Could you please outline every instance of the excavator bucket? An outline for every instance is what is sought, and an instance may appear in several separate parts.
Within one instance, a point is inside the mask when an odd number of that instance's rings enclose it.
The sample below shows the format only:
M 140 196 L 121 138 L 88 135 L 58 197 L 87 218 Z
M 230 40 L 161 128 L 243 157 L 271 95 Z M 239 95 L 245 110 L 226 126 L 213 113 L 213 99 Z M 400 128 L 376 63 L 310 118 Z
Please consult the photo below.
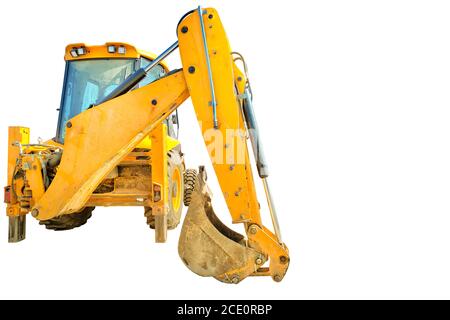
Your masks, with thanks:
M 210 276 L 227 283 L 237 283 L 244 278 L 255 272 L 257 267 L 256 261 L 262 263 L 263 256 L 255 250 L 247 246 L 247 242 L 244 236 L 232 230 L 223 224 L 215 214 L 211 204 L 211 197 L 203 174 L 200 172 L 192 195 L 191 202 L 188 209 L 181 232 L 178 249 L 181 259 L 190 270 L 201 276 Z

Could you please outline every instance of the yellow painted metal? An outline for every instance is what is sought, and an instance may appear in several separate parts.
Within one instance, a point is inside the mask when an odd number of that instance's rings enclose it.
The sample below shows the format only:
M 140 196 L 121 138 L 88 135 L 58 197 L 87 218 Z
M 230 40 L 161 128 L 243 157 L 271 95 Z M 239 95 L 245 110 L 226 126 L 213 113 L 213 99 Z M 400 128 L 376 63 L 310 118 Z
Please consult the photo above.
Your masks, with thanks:
M 123 193 L 125 194 L 113 193 L 109 193 L 105 194 L 92 194 L 89 198 L 85 205 L 86 206 L 103 206 L 107 207 L 112 206 L 151 206 L 152 202 L 151 201 L 148 193 L 133 194 Z
M 173 210 L 176 212 L 180 209 L 181 204 L 183 195 L 183 191 L 182 184 L 183 174 L 177 166 L 174 170 L 172 177 L 172 183 L 174 187 L 172 187 L 177 189 L 173 190 L 172 191 L 172 200 L 171 198 Z M 169 185 L 170 187 L 170 182 Z
M 245 125 L 240 107 L 236 97 L 234 85 L 233 64 L 230 47 L 226 34 L 216 10 L 209 7 L 203 17 L 209 49 L 209 53 L 217 103 L 217 116 L 219 124 L 219 129 L 215 130 L 213 124 L 213 111 L 211 105 L 211 92 L 209 88 L 206 56 L 204 52 L 201 28 L 197 11 L 187 16 L 178 26 L 179 48 L 186 79 L 197 116 L 217 177 L 234 223 L 244 222 L 261 224 L 258 201 L 257 200 L 247 146 Z M 188 32 L 184 33 L 180 31 L 184 26 L 188 27 Z M 194 73 L 189 72 L 190 67 L 196 68 Z
M 185 100 L 189 94 L 183 73 L 179 71 L 171 75 L 105 103 L 85 111 L 70 120 L 67 125 L 63 156 L 56 175 L 50 186 L 43 196 L 34 207 L 38 212 L 37 218 L 42 221 L 59 215 L 75 212 L 82 208 L 92 193 L 105 176 L 144 138 Z M 151 103 L 152 99 L 158 100 L 156 106 Z
M 62 148 L 63 146 L 64 145 L 52 139 L 49 139 L 42 143 L 45 145 L 51 146 L 58 147 Z
M 247 79 L 246 78 L 244 74 L 239 68 L 233 60 L 233 65 L 232 63 L 233 68 L 234 82 L 235 80 L 236 87 L 239 94 L 243 94 L 245 92 L 246 84 Z
M 198 11 L 194 11 L 183 20 L 178 27 L 179 48 L 186 79 L 199 123 L 221 188 L 234 223 L 240 222 L 245 223 L 250 247 L 255 249 L 263 255 L 270 257 L 270 269 L 255 269 L 254 275 L 271 275 L 275 281 L 281 281 L 289 265 L 289 254 L 286 246 L 278 243 L 277 239 L 273 233 L 262 225 L 260 213 L 247 145 L 247 132 L 245 127 L 243 115 L 237 93 L 241 94 L 245 91 L 246 78 L 233 61 L 230 47 L 226 34 L 216 10 L 212 8 L 203 9 L 202 19 L 204 23 L 217 106 L 218 129 L 214 129 L 213 121 L 212 94 L 209 83 L 207 63 Z M 235 273 L 239 274 L 242 270 L 228 270 L 225 276 Z M 255 261 L 247 261 L 247 266 L 254 266 Z M 256 231 L 254 234 L 248 230 Z
M 168 135 L 167 134 L 165 138 L 167 146 L 167 151 L 169 151 L 173 149 L 175 147 L 181 143 L 176 139 L 173 138 Z M 139 148 L 152 149 L 152 141 L 150 137 L 151 136 L 148 136 L 142 140 L 136 147 Z
M 31 203 L 32 207 L 43 195 L 45 191 L 43 178 L 42 173 L 42 163 L 40 160 L 38 155 L 32 154 L 27 154 L 22 159 L 22 168 L 25 172 L 26 178 L 27 183 L 32 191 L 32 196 Z
M 150 134 L 152 142 L 151 158 L 152 174 L 152 189 L 153 195 L 152 214 L 156 216 L 159 215 L 166 215 L 168 211 L 168 186 L 167 163 L 167 146 L 165 138 L 167 134 L 167 126 L 164 124 L 159 124 Z
M 76 43 L 67 45 L 65 51 L 65 55 L 64 57 L 66 61 L 79 60 L 91 59 L 112 58 L 134 58 L 136 59 L 140 57 L 140 55 L 135 47 L 131 45 L 126 43 L 116 42 L 108 42 L 103 45 L 90 45 L 83 43 Z M 123 46 L 125 49 L 125 53 L 121 54 L 116 51 L 115 53 L 108 53 L 108 45 Z M 80 55 L 73 57 L 70 52 L 72 49 L 76 49 L 81 47 L 86 48 L 86 54 Z
M 19 157 L 20 151 L 20 147 L 15 144 L 19 143 L 22 145 L 29 143 L 30 130 L 26 127 L 16 126 L 10 126 L 8 129 L 8 159 L 7 178 L 7 182 L 8 186 L 11 183 L 15 166 L 16 166 L 16 162 Z
M 108 42 L 103 45 L 90 45 L 83 43 L 78 43 L 70 44 L 66 46 L 64 59 L 67 61 L 78 60 L 94 59 L 113 58 L 132 58 L 137 59 L 142 56 L 150 60 L 154 60 L 157 56 L 155 54 L 142 50 L 140 50 L 131 45 L 127 43 L 117 42 Z M 123 46 L 125 49 L 125 53 L 121 54 L 116 51 L 115 53 L 109 53 L 107 47 L 111 45 L 117 46 Z M 73 57 L 70 52 L 73 49 L 79 48 L 81 47 L 86 48 L 86 54 Z M 169 70 L 167 64 L 163 61 L 159 62 L 168 73 Z
M 151 131 L 150 136 L 152 143 L 151 157 L 152 173 L 152 213 L 155 217 L 155 242 L 160 243 L 165 242 L 167 238 L 167 231 L 168 227 L 167 223 L 168 205 L 168 191 L 167 158 L 167 146 L 165 137 L 167 136 L 167 127 L 165 124 L 161 123 Z
M 263 252 L 270 257 L 269 271 L 268 274 L 272 276 L 275 281 L 279 282 L 284 278 L 290 263 L 289 251 L 286 245 L 278 243 L 277 238 L 274 233 L 265 227 L 260 227 L 252 224 L 248 229 L 247 232 L 249 239 L 250 246 L 261 252 Z M 259 275 L 257 271 L 255 275 Z
M 30 130 L 26 127 L 16 126 L 10 126 L 8 129 L 8 157 L 7 180 L 7 186 L 11 186 L 10 195 L 10 201 L 7 205 L 6 211 L 8 216 L 16 216 L 20 215 L 20 208 L 16 194 L 13 190 L 19 190 L 23 184 L 23 180 L 19 181 L 13 181 L 13 176 L 16 169 L 17 162 L 20 157 L 20 149 L 17 143 L 20 143 L 21 145 L 29 143 Z

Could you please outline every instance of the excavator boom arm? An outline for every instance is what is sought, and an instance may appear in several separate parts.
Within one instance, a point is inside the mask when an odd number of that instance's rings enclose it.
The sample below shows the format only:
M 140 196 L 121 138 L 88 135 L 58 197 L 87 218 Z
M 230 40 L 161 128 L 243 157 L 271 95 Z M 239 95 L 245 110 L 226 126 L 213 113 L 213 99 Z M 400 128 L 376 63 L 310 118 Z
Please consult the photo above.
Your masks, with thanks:
M 185 77 L 193 104 L 212 163 L 230 213 L 233 223 L 243 223 L 249 240 L 244 246 L 248 251 L 240 252 L 241 247 L 235 245 L 236 239 L 226 242 L 223 237 L 229 235 L 229 231 L 217 226 L 215 216 L 208 201 L 196 205 L 204 207 L 205 214 L 216 228 L 214 228 L 198 215 L 199 208 L 189 208 L 180 239 L 179 252 L 186 264 L 193 271 L 201 275 L 210 275 L 210 269 L 217 272 L 213 275 L 221 281 L 237 283 L 248 275 L 271 275 L 275 281 L 281 281 L 287 270 L 289 263 L 289 256 L 287 248 L 281 241 L 280 236 L 272 233 L 262 225 L 261 217 L 247 144 L 248 135 L 254 138 L 255 156 L 259 173 L 263 179 L 267 179 L 267 169 L 257 136 L 254 118 L 245 117 L 244 110 L 252 111 L 249 96 L 246 104 L 247 80 L 244 74 L 236 66 L 224 27 L 216 10 L 212 8 L 203 9 L 199 7 L 184 17 L 177 27 L 179 47 Z M 224 265 L 228 265 L 227 272 L 216 271 L 215 264 L 208 264 L 208 257 L 213 255 Z M 269 258 L 270 262 L 269 269 L 260 268 L 264 261 Z M 275 214 L 271 212 L 274 216 L 274 226 L 277 233 L 279 229 Z M 232 255 L 241 257 L 241 261 L 229 260 Z M 200 233 L 203 238 L 194 245 L 194 241 Z M 211 231 L 216 229 L 222 230 L 221 235 Z M 218 256 L 218 252 L 223 253 L 223 257 Z M 196 233 L 189 229 L 198 229 Z M 272 207 L 271 199 L 267 199 Z

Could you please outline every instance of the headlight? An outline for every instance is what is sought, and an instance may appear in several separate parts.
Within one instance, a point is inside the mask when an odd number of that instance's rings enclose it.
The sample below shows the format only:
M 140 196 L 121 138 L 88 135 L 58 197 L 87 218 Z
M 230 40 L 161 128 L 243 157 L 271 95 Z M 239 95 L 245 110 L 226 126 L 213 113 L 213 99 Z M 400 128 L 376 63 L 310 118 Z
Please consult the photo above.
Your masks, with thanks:
M 116 51 L 116 46 L 112 45 L 109 45 L 108 48 L 108 53 L 115 53 Z
M 118 51 L 119 54 L 125 54 L 126 52 L 126 48 L 123 46 L 119 46 Z
M 86 48 L 84 47 L 79 47 L 81 48 L 77 48 L 77 53 L 78 55 L 82 55 L 86 54 Z

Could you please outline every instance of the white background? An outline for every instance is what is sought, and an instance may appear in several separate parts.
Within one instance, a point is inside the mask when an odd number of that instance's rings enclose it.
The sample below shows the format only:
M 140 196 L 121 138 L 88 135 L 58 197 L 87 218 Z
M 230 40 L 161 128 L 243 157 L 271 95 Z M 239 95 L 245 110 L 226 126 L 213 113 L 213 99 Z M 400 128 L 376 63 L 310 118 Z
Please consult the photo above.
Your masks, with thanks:
M 450 8 L 447 1 L 229 1 L 203 1 L 201 5 L 217 7 L 226 28 L 233 49 L 242 52 L 248 61 L 255 98 L 254 102 L 272 174 L 271 180 L 285 242 L 290 248 L 291 266 L 283 282 L 275 283 L 269 278 L 248 278 L 237 286 L 223 284 L 211 278 L 199 278 L 184 266 L 177 254 L 178 229 L 169 233 L 168 244 L 154 244 L 153 233 L 146 225 L 141 208 L 97 208 L 92 219 L 82 228 L 66 232 L 47 231 L 29 216 L 26 242 L 7 244 L 7 218 L 0 217 L 0 298 L 210 298 L 345 298 L 450 298 L 450 93 Z M 1 1 L 0 8 L 0 139 L 0 181 L 6 182 L 7 125 L 30 126 L 33 139 L 54 137 L 63 77 L 65 44 L 75 42 L 101 44 L 107 41 L 124 41 L 158 54 L 176 40 L 176 25 L 183 14 L 198 5 L 198 1 L 50 1 Z M 182 145 L 190 168 L 209 161 L 189 101 L 180 108 Z M 214 204 L 225 223 L 230 224 L 218 186 L 210 169 L 210 184 L 215 191 Z M 177 52 L 167 60 L 173 69 L 182 66 Z M 264 209 L 265 224 L 270 224 Z

